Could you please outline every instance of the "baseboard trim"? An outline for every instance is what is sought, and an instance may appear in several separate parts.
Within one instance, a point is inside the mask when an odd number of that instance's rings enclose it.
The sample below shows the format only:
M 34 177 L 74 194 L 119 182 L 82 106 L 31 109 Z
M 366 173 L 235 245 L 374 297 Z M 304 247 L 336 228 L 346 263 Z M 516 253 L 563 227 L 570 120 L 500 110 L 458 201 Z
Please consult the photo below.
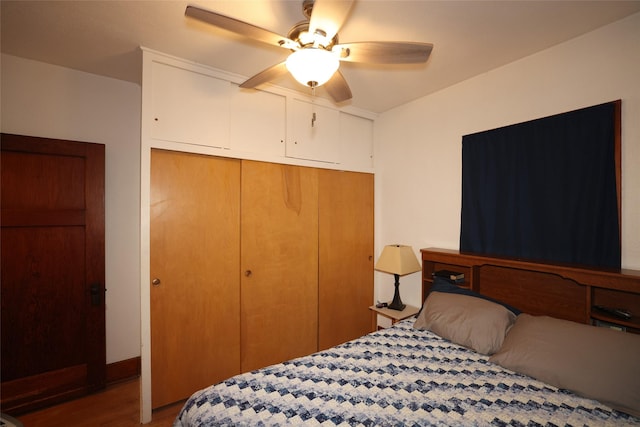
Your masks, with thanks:
M 141 357 L 135 357 L 133 358 L 107 364 L 106 369 L 106 381 L 107 385 L 129 379 L 139 377 L 141 370 Z

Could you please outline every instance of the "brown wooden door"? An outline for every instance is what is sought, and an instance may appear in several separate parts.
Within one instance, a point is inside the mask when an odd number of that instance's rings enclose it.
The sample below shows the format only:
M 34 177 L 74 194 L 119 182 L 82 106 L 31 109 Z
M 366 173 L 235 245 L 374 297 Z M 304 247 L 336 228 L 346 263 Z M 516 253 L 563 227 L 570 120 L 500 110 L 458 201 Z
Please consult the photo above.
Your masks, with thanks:
M 1 173 L 1 286 L 2 330 L 1 334 L 2 412 L 18 413 L 88 393 L 104 387 L 106 366 L 104 284 L 105 279 L 104 220 L 104 145 L 2 134 Z
M 152 408 L 156 408 L 186 398 L 199 389 L 240 372 L 240 296 L 239 280 L 240 240 L 240 161 L 209 156 L 152 149 L 151 164 L 150 249 L 151 343 Z
M 250 161 L 242 161 L 242 245 L 241 266 L 243 273 L 241 279 L 242 297 L 241 301 L 242 325 L 242 371 L 250 370 L 317 351 L 318 204 L 317 169 Z
M 324 349 L 361 336 L 371 331 L 372 327 L 371 313 L 368 308 L 373 302 L 374 202 L 374 179 L 372 174 L 326 170 L 321 170 L 319 177 L 319 343 L 319 349 Z

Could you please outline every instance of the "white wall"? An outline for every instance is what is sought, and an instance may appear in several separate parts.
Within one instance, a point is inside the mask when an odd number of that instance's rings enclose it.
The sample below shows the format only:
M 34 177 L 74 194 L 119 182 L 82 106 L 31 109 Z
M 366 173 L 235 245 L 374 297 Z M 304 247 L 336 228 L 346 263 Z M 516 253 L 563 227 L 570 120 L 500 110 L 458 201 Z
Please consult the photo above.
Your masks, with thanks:
M 640 269 L 640 149 L 640 14 L 636 14 L 621 21 L 438 92 L 382 114 L 376 123 L 376 238 L 378 251 L 387 243 L 411 244 L 417 252 L 424 247 L 458 248 L 461 201 L 461 139 L 464 135 L 615 100 L 622 99 L 622 168 L 622 264 L 624 268 Z M 420 273 L 401 278 L 403 302 L 420 306 Z M 392 297 L 392 280 L 381 273 L 376 273 L 376 296 L 383 301 Z
M 105 144 L 106 186 L 106 332 L 107 364 L 140 356 L 139 240 L 140 124 L 141 89 L 138 85 L 2 54 L 1 73 L 1 131 L 7 133 L 100 143 Z

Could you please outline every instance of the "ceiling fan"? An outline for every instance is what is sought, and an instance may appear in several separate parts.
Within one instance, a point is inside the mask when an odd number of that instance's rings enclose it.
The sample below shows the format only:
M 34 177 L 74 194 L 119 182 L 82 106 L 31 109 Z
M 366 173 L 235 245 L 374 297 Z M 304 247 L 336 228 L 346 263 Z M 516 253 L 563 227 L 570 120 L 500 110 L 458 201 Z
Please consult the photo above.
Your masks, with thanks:
M 352 93 L 342 73 L 338 70 L 340 61 L 376 64 L 405 64 L 426 62 L 433 48 L 433 44 L 414 42 L 370 41 L 347 43 L 338 43 L 338 32 L 349 14 L 355 0 L 303 0 L 302 7 L 304 15 L 307 19 L 293 26 L 286 37 L 248 23 L 192 5 L 187 6 L 185 15 L 235 33 L 292 51 L 287 60 L 261 71 L 241 84 L 241 88 L 254 88 L 289 72 L 302 84 L 314 89 L 323 84 L 330 96 L 338 103 L 352 98 Z

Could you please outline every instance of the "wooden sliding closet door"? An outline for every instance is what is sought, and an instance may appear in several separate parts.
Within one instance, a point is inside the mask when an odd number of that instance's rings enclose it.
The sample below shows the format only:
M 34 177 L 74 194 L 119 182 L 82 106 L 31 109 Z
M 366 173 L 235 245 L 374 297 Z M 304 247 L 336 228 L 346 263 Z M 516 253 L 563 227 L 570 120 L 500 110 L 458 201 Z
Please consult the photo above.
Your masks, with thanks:
M 242 371 L 250 370 L 317 351 L 318 305 L 318 178 L 317 169 L 250 161 L 242 161 L 242 254 L 241 258 L 242 326 Z
M 328 348 L 371 332 L 371 314 L 368 308 L 373 303 L 374 199 L 374 178 L 372 174 L 326 170 L 321 169 L 319 180 L 319 349 Z
M 151 253 L 151 345 L 152 407 L 156 408 L 186 398 L 197 390 L 240 372 L 240 290 L 239 286 L 240 234 L 240 161 L 193 154 L 158 150 L 153 150 L 151 158 L 151 207 L 150 211 Z

